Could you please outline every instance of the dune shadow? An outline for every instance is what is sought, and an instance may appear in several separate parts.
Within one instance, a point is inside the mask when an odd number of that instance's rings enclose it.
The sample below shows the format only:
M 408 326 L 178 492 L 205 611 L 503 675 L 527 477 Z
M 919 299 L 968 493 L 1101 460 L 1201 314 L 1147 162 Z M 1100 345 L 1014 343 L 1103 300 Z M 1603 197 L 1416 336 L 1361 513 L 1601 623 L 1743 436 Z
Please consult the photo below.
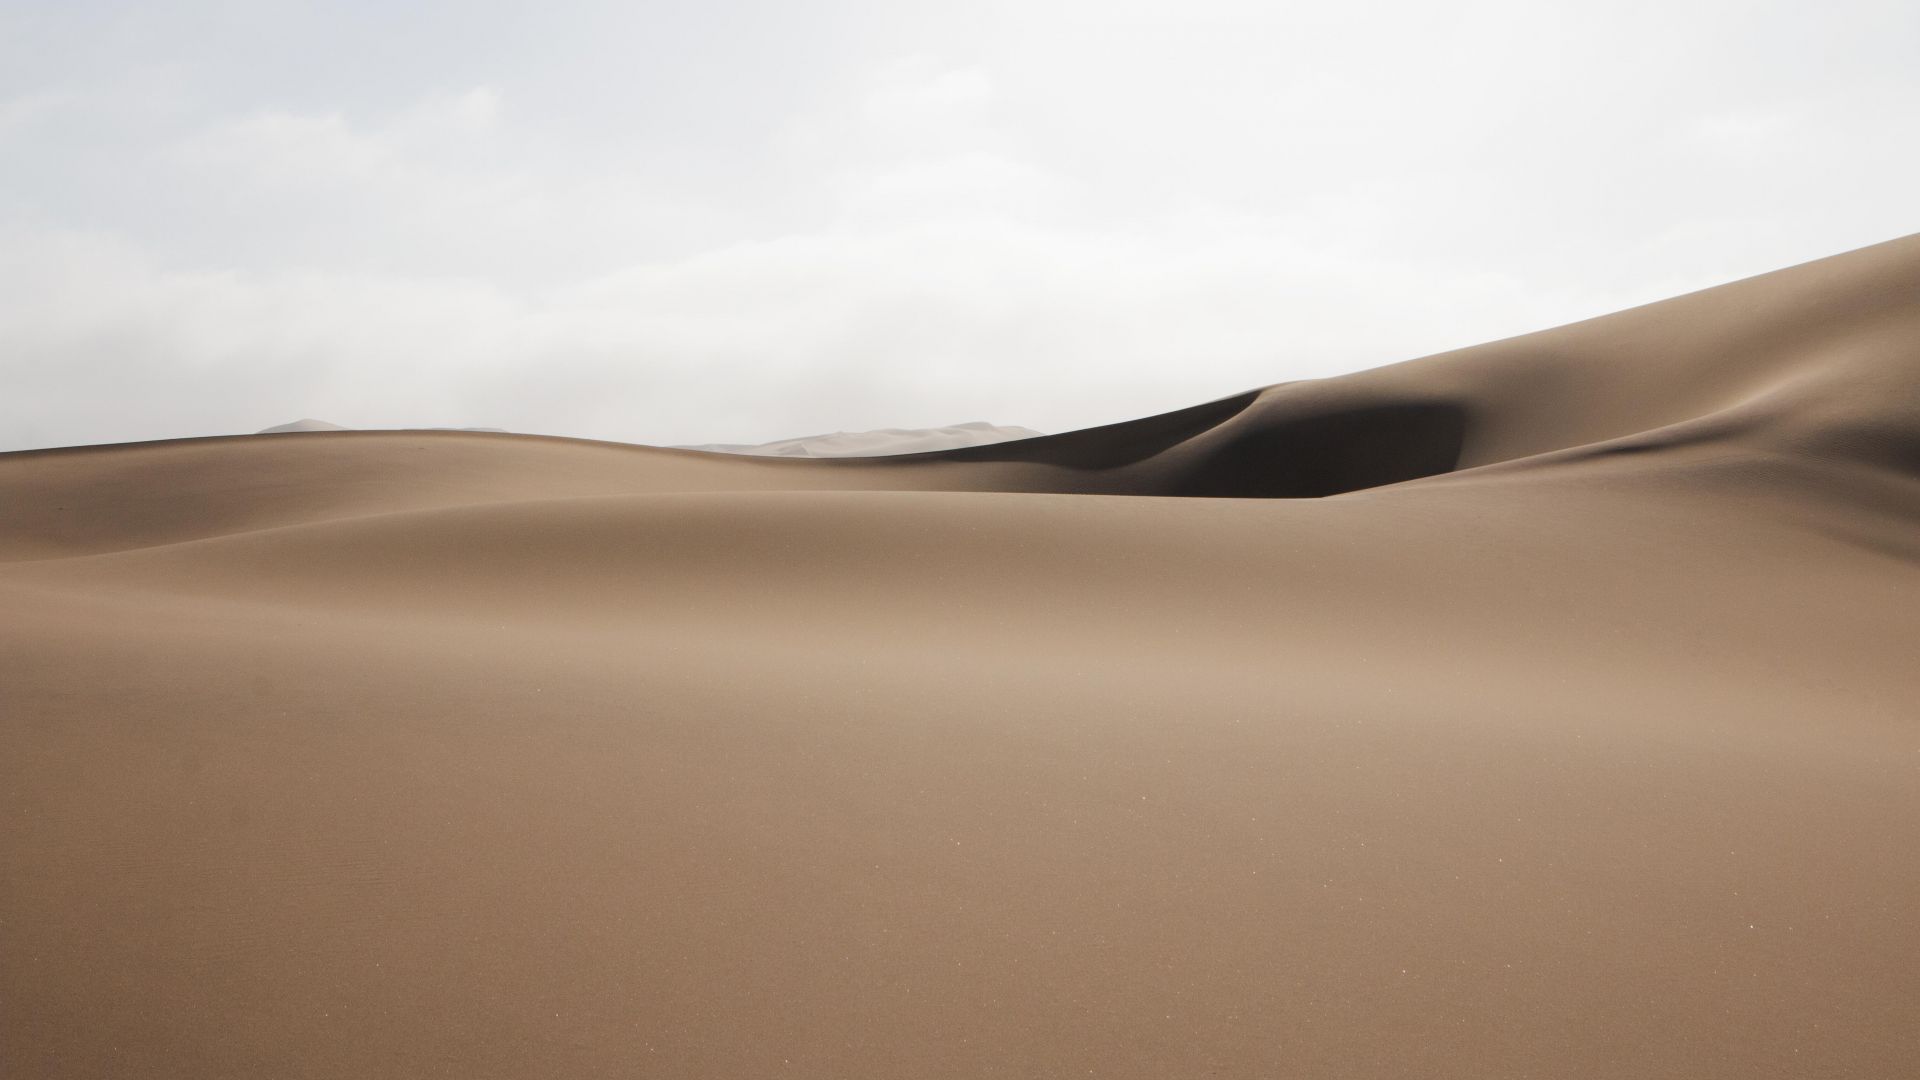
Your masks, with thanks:
M 1467 427 L 1466 409 L 1454 403 L 1428 401 L 1361 405 L 1265 422 L 1242 423 L 1220 433 L 1216 444 L 1173 477 L 1169 494 L 1206 497 L 1263 498 L 1310 498 L 1330 496 L 1452 472 L 1460 458 Z
M 1148 460 L 1216 428 L 1242 413 L 1260 397 L 1260 391 L 1250 391 L 1185 409 L 1116 424 L 1006 442 L 916 455 L 903 455 L 893 460 L 904 463 L 937 459 L 954 462 L 1019 462 L 1083 470 L 1103 470 L 1120 468 Z

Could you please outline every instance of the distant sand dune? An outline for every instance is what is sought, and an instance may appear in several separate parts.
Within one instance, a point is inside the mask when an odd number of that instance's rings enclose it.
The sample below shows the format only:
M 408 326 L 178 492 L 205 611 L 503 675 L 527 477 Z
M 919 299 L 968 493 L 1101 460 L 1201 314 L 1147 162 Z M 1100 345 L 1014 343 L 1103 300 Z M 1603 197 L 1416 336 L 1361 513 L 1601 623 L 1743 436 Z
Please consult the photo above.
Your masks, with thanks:
M 1920 238 L 1910 238 L 1588 322 L 1336 379 L 1291 383 L 1114 426 L 929 453 L 813 460 L 456 431 L 345 432 L 324 438 L 234 437 L 0 454 L 0 1059 L 8 1076 L 1336 1077 L 1908 1077 L 1920 1055 L 1920 858 Z
M 266 434 L 323 431 L 335 431 L 348 430 L 342 426 L 326 421 L 309 418 L 302 419 L 261 429 L 257 434 Z
M 794 438 L 761 444 L 703 444 L 676 448 L 714 452 L 791 457 L 843 457 L 892 455 L 940 451 L 1036 437 L 1042 433 L 1024 427 L 992 425 L 984 422 L 969 422 L 939 428 L 921 429 L 903 429 L 893 428 L 853 433 L 843 432 Z

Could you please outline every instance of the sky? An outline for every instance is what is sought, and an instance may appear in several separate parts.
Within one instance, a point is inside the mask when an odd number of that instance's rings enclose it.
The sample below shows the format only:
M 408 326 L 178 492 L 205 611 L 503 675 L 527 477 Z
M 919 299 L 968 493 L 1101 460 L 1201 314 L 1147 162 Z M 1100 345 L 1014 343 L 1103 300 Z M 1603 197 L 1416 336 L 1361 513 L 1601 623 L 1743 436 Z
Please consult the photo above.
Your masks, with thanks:
M 307 416 L 355 427 L 474 426 L 645 443 L 755 442 L 820 432 L 987 421 L 1057 431 L 1134 418 L 1281 381 L 1330 376 L 1523 333 L 1920 231 L 1920 4 L 1897 2 L 1315 3 L 1233 0 L 815 0 L 369 2 L 0 0 L 0 451 L 250 431 Z

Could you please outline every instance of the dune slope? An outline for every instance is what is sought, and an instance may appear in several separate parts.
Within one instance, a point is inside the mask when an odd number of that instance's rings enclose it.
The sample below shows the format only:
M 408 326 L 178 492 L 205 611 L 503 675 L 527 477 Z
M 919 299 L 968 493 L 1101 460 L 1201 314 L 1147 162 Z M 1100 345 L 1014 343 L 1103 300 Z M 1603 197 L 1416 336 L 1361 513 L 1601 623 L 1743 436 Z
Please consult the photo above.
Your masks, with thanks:
M 1920 617 L 1920 238 L 1910 238 L 1585 323 L 1342 378 L 1283 385 L 1128 424 L 955 451 L 865 460 L 755 458 L 464 431 L 299 433 L 0 454 L 0 1062 L 19 1076 L 1432 1076 L 1902 1077 L 1919 1057 Z

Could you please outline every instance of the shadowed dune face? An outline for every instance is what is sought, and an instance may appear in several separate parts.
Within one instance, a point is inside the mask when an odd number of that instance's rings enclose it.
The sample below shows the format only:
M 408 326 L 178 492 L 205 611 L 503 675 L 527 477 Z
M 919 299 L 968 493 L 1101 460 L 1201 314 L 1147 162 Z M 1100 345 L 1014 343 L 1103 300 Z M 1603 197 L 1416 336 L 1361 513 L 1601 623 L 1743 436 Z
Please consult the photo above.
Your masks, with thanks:
M 1465 429 L 1465 409 L 1453 403 L 1386 400 L 1324 402 L 1268 393 L 1246 394 L 1134 422 L 989 448 L 942 453 L 939 460 L 1046 465 L 1088 473 L 1115 474 L 1125 493 L 1212 497 L 1298 498 L 1321 497 L 1448 472 L 1457 463 Z M 1090 478 L 1076 490 L 1107 491 L 1109 482 Z
M 7 1076 L 784 1076 L 1907 1077 L 1920 1054 L 1917 830 L 1920 822 L 1920 239 L 1909 239 L 1581 324 L 1337 379 L 1292 383 L 1106 428 L 895 459 L 779 460 L 464 431 L 294 433 L 0 455 L 0 1064 Z
M 1459 461 L 1467 425 L 1466 409 L 1454 403 L 1405 401 L 1388 403 L 1339 405 L 1317 410 L 1254 407 L 1251 417 L 1213 441 L 1210 450 L 1175 480 L 1170 495 L 1311 499 L 1424 478 L 1453 470 Z
M 1119 424 L 991 446 L 904 457 L 898 460 L 907 465 L 934 460 L 954 462 L 995 462 L 1048 465 L 1083 471 L 1107 471 L 1143 463 L 1200 437 L 1239 416 L 1260 397 L 1258 392 L 1249 392 L 1200 405 Z

